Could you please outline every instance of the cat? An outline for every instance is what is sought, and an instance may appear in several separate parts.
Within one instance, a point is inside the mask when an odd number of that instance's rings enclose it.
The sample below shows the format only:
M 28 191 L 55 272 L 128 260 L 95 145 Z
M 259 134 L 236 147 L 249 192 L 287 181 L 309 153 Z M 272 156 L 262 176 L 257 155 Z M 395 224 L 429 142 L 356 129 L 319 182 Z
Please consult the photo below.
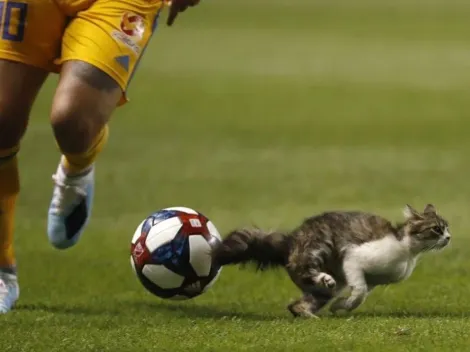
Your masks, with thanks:
M 334 313 L 342 310 L 349 312 L 360 306 L 374 287 L 396 283 L 406 279 L 412 274 L 420 254 L 432 250 L 440 250 L 447 246 L 451 238 L 448 222 L 438 214 L 433 204 L 427 204 L 422 214 L 409 205 L 404 208 L 404 222 L 395 225 L 381 216 L 360 211 L 336 211 L 326 212 L 306 219 L 299 227 L 289 232 L 265 232 L 259 229 L 238 229 L 231 232 L 216 246 L 212 252 L 214 262 L 222 266 L 234 264 L 244 264 L 255 263 L 260 271 L 274 267 L 284 267 L 292 280 L 303 293 L 301 298 L 288 305 L 288 310 L 296 317 L 317 317 L 317 312 L 331 301 L 330 311 Z M 351 289 L 348 297 L 339 295 L 347 286 Z

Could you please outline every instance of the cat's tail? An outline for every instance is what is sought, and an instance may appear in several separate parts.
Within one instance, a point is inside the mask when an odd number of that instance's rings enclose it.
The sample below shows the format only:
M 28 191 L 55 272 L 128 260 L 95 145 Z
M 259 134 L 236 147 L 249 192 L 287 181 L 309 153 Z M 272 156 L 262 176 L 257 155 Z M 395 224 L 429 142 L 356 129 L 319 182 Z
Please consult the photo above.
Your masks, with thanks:
M 212 253 L 214 262 L 219 265 L 242 264 L 247 264 L 254 263 L 258 270 L 263 270 L 277 266 L 286 266 L 288 257 L 290 237 L 286 233 L 276 232 L 265 232 L 259 229 L 238 229 L 229 233 L 220 244 L 215 247 Z

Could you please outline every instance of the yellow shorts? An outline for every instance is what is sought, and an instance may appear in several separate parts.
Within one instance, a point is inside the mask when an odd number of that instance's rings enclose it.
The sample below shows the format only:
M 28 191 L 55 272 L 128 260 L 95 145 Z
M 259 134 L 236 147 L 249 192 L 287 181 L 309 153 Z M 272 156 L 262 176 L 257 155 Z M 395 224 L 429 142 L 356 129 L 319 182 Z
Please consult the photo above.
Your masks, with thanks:
M 156 26 L 159 13 L 164 6 L 164 0 L 20 0 L 16 1 L 0 0 L 0 59 L 8 59 L 41 68 L 51 72 L 59 72 L 61 63 L 70 60 L 79 60 L 92 64 L 110 75 L 119 85 L 125 93 L 130 80 Z

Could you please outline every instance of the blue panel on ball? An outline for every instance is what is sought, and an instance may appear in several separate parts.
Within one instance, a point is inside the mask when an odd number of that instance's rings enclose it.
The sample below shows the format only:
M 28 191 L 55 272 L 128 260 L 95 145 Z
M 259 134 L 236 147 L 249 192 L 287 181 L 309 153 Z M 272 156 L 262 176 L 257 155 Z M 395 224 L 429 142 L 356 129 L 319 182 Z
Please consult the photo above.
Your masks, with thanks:
M 153 225 L 153 217 L 148 217 L 145 221 L 143 225 L 142 226 L 141 233 L 144 234 L 148 234 Z
M 166 263 L 170 262 L 177 266 L 180 265 L 181 257 L 182 259 L 182 254 L 186 245 L 187 239 L 182 236 L 176 236 L 172 241 L 157 248 L 152 254 L 152 262 L 156 264 L 160 264 L 162 265 Z
M 151 215 L 156 221 L 154 224 L 154 225 L 157 223 L 170 218 L 178 216 L 178 214 L 176 211 L 170 210 L 161 210 L 157 212 L 156 212 Z
M 154 213 L 147 217 L 147 218 L 142 227 L 142 233 L 148 233 L 152 227 L 161 222 L 168 219 L 178 216 L 178 214 L 176 211 L 168 210 L 161 210 L 159 211 Z
M 178 234 L 173 240 L 159 247 L 151 253 L 152 259 L 152 263 L 165 266 L 168 269 L 180 275 L 185 277 L 194 273 L 189 262 L 189 242 L 187 236 L 180 234 Z

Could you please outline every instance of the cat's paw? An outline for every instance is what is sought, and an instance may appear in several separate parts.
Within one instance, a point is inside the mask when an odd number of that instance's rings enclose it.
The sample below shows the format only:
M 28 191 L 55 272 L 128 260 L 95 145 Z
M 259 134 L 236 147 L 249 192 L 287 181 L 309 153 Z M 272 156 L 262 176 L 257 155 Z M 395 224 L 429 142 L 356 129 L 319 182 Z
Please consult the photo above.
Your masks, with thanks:
M 334 289 L 336 286 L 336 282 L 333 277 L 328 274 L 324 273 L 320 273 L 316 278 L 316 284 L 319 286 L 324 287 L 328 289 Z

